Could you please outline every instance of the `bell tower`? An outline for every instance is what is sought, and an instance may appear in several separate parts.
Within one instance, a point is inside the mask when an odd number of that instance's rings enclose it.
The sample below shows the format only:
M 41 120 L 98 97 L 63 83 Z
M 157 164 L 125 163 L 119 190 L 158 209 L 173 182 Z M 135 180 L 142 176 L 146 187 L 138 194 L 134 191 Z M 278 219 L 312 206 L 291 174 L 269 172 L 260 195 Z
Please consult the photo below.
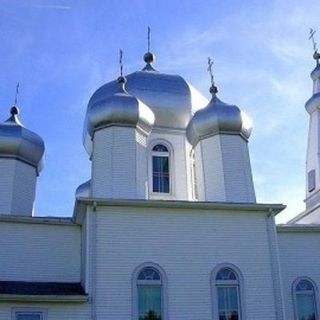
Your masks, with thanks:
M 45 148 L 42 138 L 35 133 L 23 126 L 18 117 L 19 111 L 16 105 L 10 111 L 11 115 L 6 121 L 0 124 L 0 214 L 26 216 L 32 216 L 34 206 L 37 178 L 43 166 L 43 159 Z
M 306 205 L 306 211 L 314 211 L 320 207 L 320 62 L 319 64 L 320 56 L 317 50 L 313 37 L 315 32 L 311 29 L 311 34 L 310 38 L 313 40 L 314 48 L 314 54 L 313 56 L 316 61 L 316 67 L 311 73 L 311 77 L 313 81 L 313 93 L 311 98 L 306 102 L 305 107 L 309 115 L 309 126 L 307 150 L 306 167 L 306 197 L 305 201 Z
M 251 169 L 248 142 L 252 128 L 252 123 L 248 116 L 236 106 L 227 104 L 221 101 L 217 96 L 218 90 L 214 83 L 212 68 L 212 62 L 209 57 L 208 62 L 211 79 L 211 85 L 210 92 L 212 96 L 211 100 L 205 108 L 197 111 L 189 123 L 187 129 L 187 137 L 195 152 L 195 171 L 197 178 L 197 187 L 199 200 L 204 201 L 233 202 L 252 203 L 256 201 Z

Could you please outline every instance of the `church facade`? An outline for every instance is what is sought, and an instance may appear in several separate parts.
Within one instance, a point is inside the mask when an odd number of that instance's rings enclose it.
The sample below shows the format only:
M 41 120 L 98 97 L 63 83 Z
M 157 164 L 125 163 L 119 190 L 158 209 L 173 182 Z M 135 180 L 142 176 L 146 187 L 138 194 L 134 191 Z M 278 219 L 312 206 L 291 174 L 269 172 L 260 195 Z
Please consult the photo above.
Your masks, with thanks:
M 313 95 L 306 104 L 310 119 L 306 173 L 306 210 L 287 224 L 276 226 L 274 217 L 286 207 L 281 204 L 260 204 L 256 202 L 248 145 L 252 127 L 250 119 L 239 107 L 221 102 L 212 76 L 210 101 L 180 76 L 161 73 L 154 68 L 154 55 L 149 52 L 144 57 L 146 65 L 143 69 L 105 84 L 92 95 L 88 104 L 84 128 L 83 143 L 91 162 L 91 179 L 77 187 L 73 218 L 33 216 L 33 209 L 37 178 L 43 167 L 44 142 L 37 134 L 24 127 L 19 120 L 19 110 L 16 106 L 11 109 L 11 117 L 0 126 L 0 319 L 21 320 L 129 320 L 320 320 L 320 257 L 318 253 L 320 245 L 320 160 L 319 156 L 320 100 L 320 64 L 310 73 L 314 83 Z

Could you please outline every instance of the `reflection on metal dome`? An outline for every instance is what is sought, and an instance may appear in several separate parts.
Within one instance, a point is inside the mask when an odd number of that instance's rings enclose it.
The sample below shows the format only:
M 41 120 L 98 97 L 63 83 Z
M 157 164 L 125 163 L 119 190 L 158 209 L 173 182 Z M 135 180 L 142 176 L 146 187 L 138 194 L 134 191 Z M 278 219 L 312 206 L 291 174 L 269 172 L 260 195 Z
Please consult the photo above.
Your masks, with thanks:
M 11 117 L 4 122 L 0 124 L 0 158 L 13 158 L 18 159 L 35 167 L 39 173 L 43 167 L 43 159 L 45 148 L 42 138 L 35 133 L 25 128 L 18 119 L 19 109 L 15 106 L 11 108 Z
M 126 76 L 127 81 L 126 86 L 127 92 L 140 100 L 152 110 L 155 116 L 155 120 L 154 127 L 161 128 L 178 129 L 186 129 L 187 126 L 194 112 L 204 107 L 208 104 L 208 100 L 198 91 L 180 76 L 161 73 L 154 70 L 150 63 L 151 68 L 145 68 L 141 71 L 135 72 Z M 97 105 L 113 99 L 114 95 L 119 91 L 119 87 L 117 81 L 112 81 L 99 88 L 92 96 L 89 102 L 87 110 L 86 123 L 90 118 L 91 111 Z M 86 131 L 87 126 L 85 123 L 84 140 L 84 144 L 89 154 L 91 147 L 91 140 Z
M 87 127 L 88 132 L 91 138 L 93 137 L 95 131 L 102 128 L 113 125 L 118 125 L 132 127 L 139 127 L 146 132 L 150 132 L 154 123 L 155 119 L 154 115 L 150 108 L 138 99 L 127 92 L 124 87 L 126 80 L 124 77 L 120 77 L 115 84 L 116 86 L 115 91 L 108 95 L 104 95 L 94 101 L 90 100 L 90 101 L 86 117 Z
M 91 191 L 91 180 L 89 180 L 85 182 L 78 186 L 75 193 L 76 197 L 77 198 L 84 197 L 82 198 L 90 197 Z
M 219 100 L 213 91 L 213 96 L 207 107 L 196 112 L 189 124 L 187 130 L 187 137 L 190 143 L 194 146 L 198 143 L 198 141 L 206 137 L 215 135 L 219 133 L 236 134 L 241 134 L 244 138 L 248 139 L 252 130 L 252 123 L 250 118 L 235 105 L 229 105 Z

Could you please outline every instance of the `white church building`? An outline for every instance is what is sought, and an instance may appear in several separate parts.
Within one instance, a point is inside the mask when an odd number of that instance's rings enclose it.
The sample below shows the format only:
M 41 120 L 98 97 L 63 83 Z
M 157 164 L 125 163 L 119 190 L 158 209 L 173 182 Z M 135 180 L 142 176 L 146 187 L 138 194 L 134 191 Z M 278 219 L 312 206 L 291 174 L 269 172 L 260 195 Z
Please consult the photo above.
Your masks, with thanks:
M 89 100 L 84 128 L 83 142 L 91 162 L 91 179 L 77 188 L 72 218 L 38 217 L 33 215 L 37 177 L 41 172 L 45 147 L 42 138 L 19 123 L 19 108 L 13 106 L 9 119 L 0 124 L 0 320 L 320 320 L 320 64 L 312 71 L 313 95 L 305 105 L 310 118 L 306 168 L 306 210 L 287 224 L 275 225 L 275 216 L 286 207 L 281 204 L 260 204 L 256 202 L 248 146 L 252 126 L 250 119 L 239 107 L 222 102 L 213 81 L 210 90 L 212 97 L 210 101 L 180 76 L 161 73 L 153 67 L 154 55 L 149 52 L 144 56 L 146 66 L 142 69 L 101 86 Z

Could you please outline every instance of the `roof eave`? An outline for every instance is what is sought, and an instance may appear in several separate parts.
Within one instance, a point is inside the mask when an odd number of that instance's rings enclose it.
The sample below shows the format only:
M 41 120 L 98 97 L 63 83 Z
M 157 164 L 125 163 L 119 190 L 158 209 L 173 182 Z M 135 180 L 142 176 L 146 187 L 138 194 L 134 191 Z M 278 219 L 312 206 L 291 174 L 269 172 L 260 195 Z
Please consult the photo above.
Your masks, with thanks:
M 54 303 L 58 302 L 71 303 L 83 303 L 88 302 L 90 296 L 86 295 L 34 295 L 4 294 L 0 294 L 0 301 L 21 302 L 50 302 Z
M 76 199 L 73 216 L 74 221 L 81 224 L 84 215 L 88 206 L 95 207 L 137 207 L 160 208 L 165 208 L 174 209 L 172 208 L 185 209 L 210 210 L 223 210 L 246 211 L 251 211 L 266 213 L 276 215 L 286 208 L 286 206 L 282 204 L 268 204 L 246 203 L 212 202 L 188 201 L 177 200 L 169 201 L 160 200 L 126 199 L 105 199 L 88 197 L 88 198 L 80 197 Z

